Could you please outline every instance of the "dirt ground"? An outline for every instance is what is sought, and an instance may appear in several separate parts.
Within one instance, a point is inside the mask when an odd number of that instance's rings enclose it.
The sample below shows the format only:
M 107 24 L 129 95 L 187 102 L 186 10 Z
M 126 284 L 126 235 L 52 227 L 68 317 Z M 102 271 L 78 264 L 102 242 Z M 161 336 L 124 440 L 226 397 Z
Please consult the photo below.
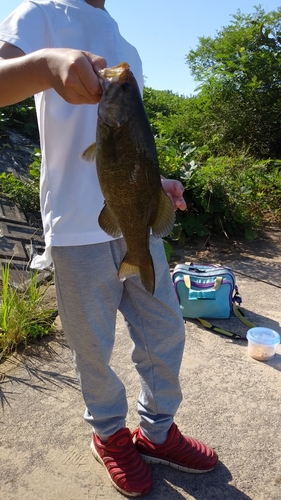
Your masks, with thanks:
M 185 241 L 183 245 L 175 243 L 173 246 L 172 262 L 172 266 L 179 261 L 183 262 L 183 259 L 196 260 L 197 262 L 224 263 L 235 260 L 241 260 L 241 257 L 247 257 L 256 260 L 272 260 L 275 262 L 281 262 L 281 226 L 268 226 L 258 232 L 256 239 L 249 241 L 243 238 L 228 238 L 224 236 L 200 237 L 194 237 Z
M 165 466 L 152 466 L 154 485 L 152 492 L 146 496 L 147 500 L 281 500 L 281 442 L 280 438 L 281 344 L 273 361 L 262 363 L 248 357 L 246 341 L 235 341 L 210 333 L 192 321 L 186 323 L 186 345 L 180 377 L 184 398 L 176 417 L 176 423 L 182 431 L 206 442 L 215 448 L 221 460 L 215 471 L 205 475 L 185 474 Z M 0 500 L 121 500 L 122 496 L 110 484 L 102 467 L 92 457 L 89 448 L 91 431 L 83 420 L 84 406 L 72 364 L 71 354 L 58 322 L 57 334 L 27 348 L 0 365 L 0 423 L 1 427 L 0 484 Z M 261 233 L 256 241 L 216 239 L 199 239 L 187 242 L 184 247 L 175 246 L 171 268 L 178 262 L 224 263 L 231 266 L 235 273 L 243 299 L 243 305 L 247 318 L 255 324 L 273 328 L 281 333 L 281 229 L 272 227 Z M 127 424 L 132 431 L 138 424 L 136 402 L 139 390 L 139 381 L 130 358 L 131 344 L 122 319 L 118 314 L 116 329 L 116 341 L 111 365 L 126 386 L 129 407 Z M 226 325 L 239 329 L 236 318 L 231 318 Z

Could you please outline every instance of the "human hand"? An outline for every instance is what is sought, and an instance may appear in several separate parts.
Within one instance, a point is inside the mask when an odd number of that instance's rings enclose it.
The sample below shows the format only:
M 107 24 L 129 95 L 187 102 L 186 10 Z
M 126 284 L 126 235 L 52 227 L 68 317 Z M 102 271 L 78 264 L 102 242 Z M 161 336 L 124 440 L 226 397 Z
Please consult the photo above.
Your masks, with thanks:
M 186 209 L 186 205 L 185 201 L 183 197 L 184 188 L 181 182 L 176 180 L 168 179 L 163 178 L 165 177 L 161 177 L 162 185 L 163 188 L 168 196 L 171 200 L 174 208 L 174 210 L 181 209 L 179 210 L 184 210 Z
M 102 94 L 102 90 L 96 73 L 100 70 L 106 67 L 106 62 L 104 58 L 95 55 L 89 52 L 72 49 L 44 49 L 43 53 L 43 57 L 46 63 L 45 68 L 45 77 L 52 88 L 54 88 L 59 95 L 68 102 L 72 104 L 95 104 L 99 102 Z

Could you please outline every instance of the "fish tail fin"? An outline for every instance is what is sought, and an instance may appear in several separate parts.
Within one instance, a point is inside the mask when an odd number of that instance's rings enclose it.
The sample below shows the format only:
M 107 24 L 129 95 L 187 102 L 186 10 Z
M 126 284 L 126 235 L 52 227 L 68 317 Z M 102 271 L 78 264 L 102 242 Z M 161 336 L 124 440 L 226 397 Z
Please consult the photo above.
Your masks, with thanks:
M 120 266 L 118 271 L 118 275 L 119 279 L 123 281 L 128 278 L 135 275 L 140 275 L 141 281 L 144 287 L 148 293 L 154 294 L 155 288 L 155 274 L 153 262 L 151 255 L 149 254 L 143 259 L 139 265 L 137 265 L 130 260 L 128 253 L 127 252 Z
M 151 255 L 148 255 L 144 262 L 140 265 L 140 275 L 142 283 L 145 288 L 147 292 L 153 295 L 155 290 L 155 274 L 153 262 Z

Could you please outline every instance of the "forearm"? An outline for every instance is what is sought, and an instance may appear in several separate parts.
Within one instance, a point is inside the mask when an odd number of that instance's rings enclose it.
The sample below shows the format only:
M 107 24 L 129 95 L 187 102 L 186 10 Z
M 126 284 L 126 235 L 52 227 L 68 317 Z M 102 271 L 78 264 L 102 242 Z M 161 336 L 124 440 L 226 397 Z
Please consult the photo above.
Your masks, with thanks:
M 28 55 L 23 55 L 23 56 L 10 59 L 0 59 L 0 107 L 5 106 L 19 102 L 30 96 L 47 89 L 51 87 L 50 78 L 48 78 L 48 68 L 46 62 L 46 57 L 45 50 L 41 50 Z
M 47 48 L 32 53 L 28 55 L 19 55 L 18 48 L 15 56 L 6 57 L 0 49 L 0 107 L 5 106 L 19 102 L 32 95 L 45 90 L 52 88 L 64 99 L 71 104 L 95 104 L 99 102 L 102 92 L 97 75 L 98 71 L 106 66 L 106 61 L 101 57 L 88 52 L 73 49 Z

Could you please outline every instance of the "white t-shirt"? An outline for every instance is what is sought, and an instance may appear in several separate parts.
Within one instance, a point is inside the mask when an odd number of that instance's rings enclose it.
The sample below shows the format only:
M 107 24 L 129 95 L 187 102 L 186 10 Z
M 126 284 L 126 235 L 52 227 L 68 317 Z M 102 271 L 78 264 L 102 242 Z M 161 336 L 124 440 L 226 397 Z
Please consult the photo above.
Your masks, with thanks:
M 43 256 L 35 256 L 32 266 L 41 269 L 51 264 L 51 246 L 84 245 L 108 241 L 112 238 L 102 231 L 98 223 L 98 217 L 103 205 L 103 198 L 97 177 L 95 164 L 80 160 L 80 154 L 96 139 L 97 105 L 72 105 L 63 100 L 54 90 L 50 89 L 35 96 L 42 155 L 40 198 L 46 248 Z M 37 1 L 25 0 L 0 26 L 0 39 L 18 47 L 27 54 L 46 47 L 63 48 L 72 48 L 89 51 L 106 59 L 108 68 L 127 60 L 142 92 L 143 80 L 141 60 L 135 48 L 120 35 L 118 26 L 107 11 L 92 7 L 83 0 L 45 0 Z

